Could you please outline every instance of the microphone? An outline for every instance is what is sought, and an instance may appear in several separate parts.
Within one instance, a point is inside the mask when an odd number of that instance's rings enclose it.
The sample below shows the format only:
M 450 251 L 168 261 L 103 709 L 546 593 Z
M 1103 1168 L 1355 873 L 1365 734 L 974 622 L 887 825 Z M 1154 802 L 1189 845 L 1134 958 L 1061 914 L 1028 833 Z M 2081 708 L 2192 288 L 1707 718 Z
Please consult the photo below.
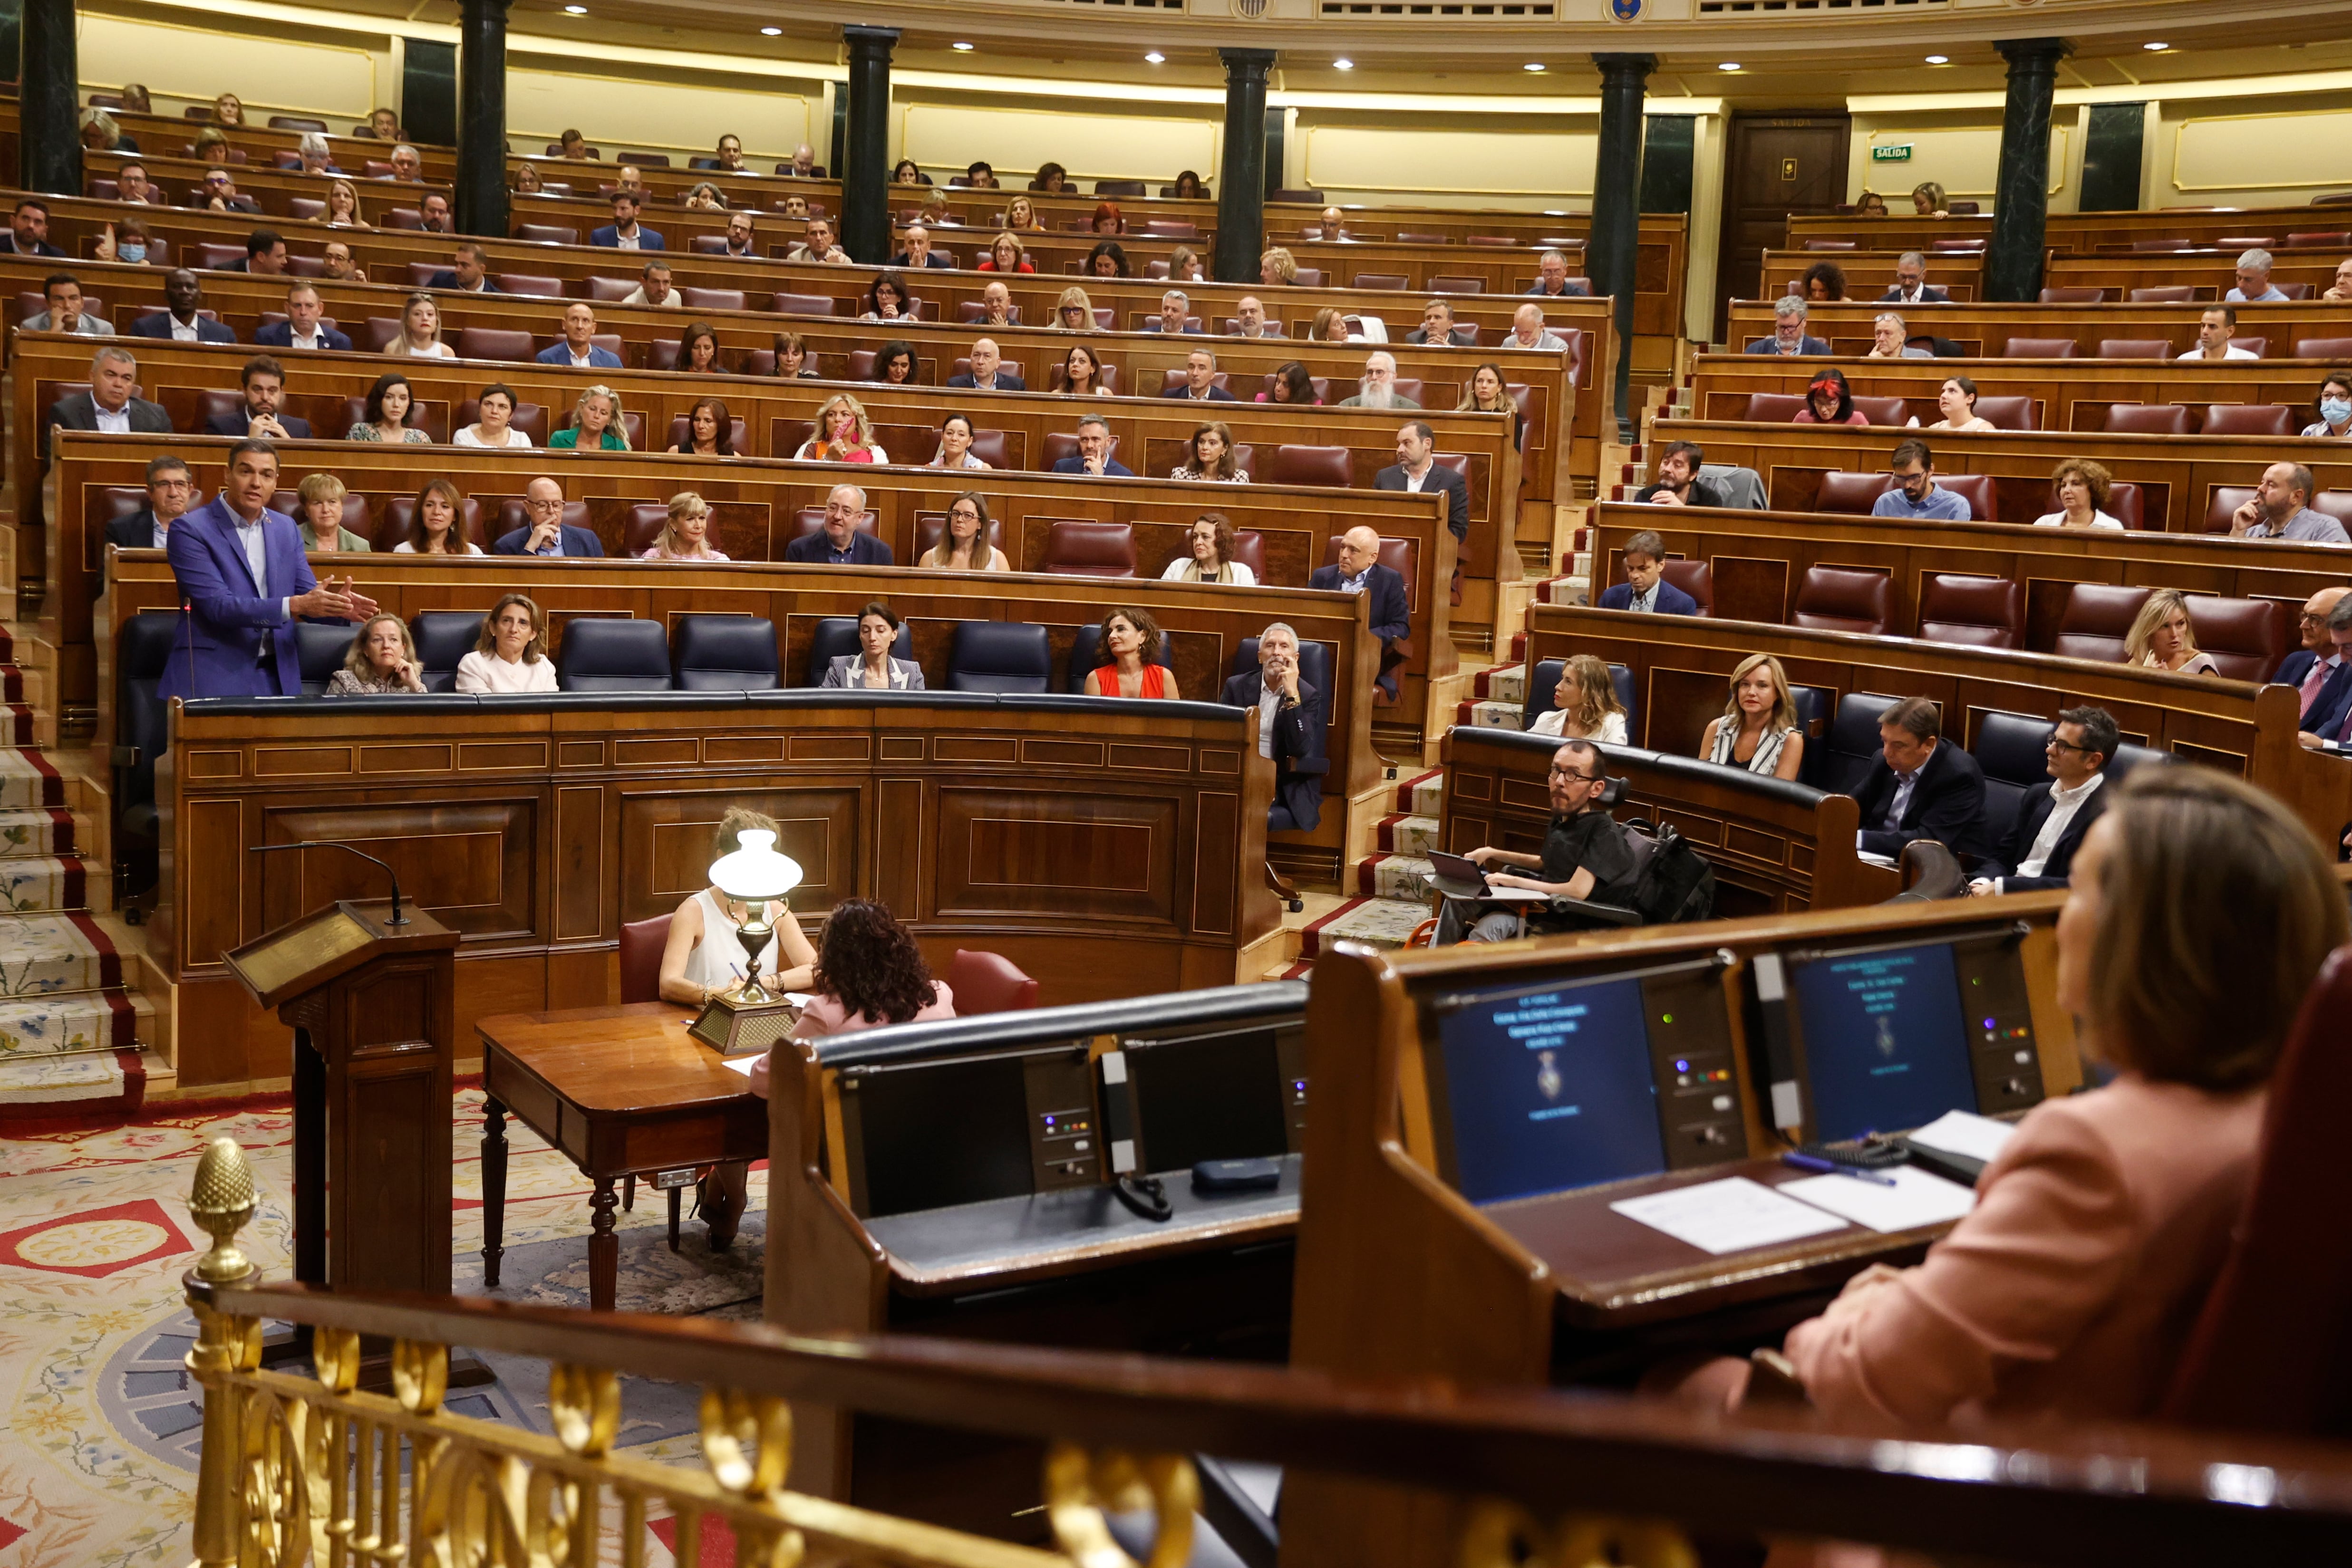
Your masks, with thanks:
M 192 699 L 199 695 L 196 689 L 196 664 L 194 654 L 193 602 L 191 599 L 184 599 L 181 610 L 187 656 L 188 680 L 188 695 Z
M 396 874 L 387 863 L 346 843 L 333 841 L 299 841 L 289 842 L 250 846 L 247 852 L 258 853 L 318 847 L 335 849 L 352 854 L 383 870 L 391 883 L 390 912 L 386 925 L 395 927 L 411 924 L 402 913 L 400 888 Z

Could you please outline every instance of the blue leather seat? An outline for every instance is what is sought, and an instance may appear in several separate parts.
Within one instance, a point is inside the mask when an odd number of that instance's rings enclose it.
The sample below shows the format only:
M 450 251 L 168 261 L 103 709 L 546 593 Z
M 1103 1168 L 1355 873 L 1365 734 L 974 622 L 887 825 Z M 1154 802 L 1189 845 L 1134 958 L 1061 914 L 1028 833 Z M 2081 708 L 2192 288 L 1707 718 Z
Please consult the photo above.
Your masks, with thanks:
M 1879 716 L 1901 698 L 1881 694 L 1853 692 L 1840 699 L 1822 752 L 1822 770 L 1815 786 L 1825 793 L 1853 793 L 1867 775 L 1880 752 Z
M 802 687 L 819 687 L 833 658 L 858 654 L 861 651 L 857 636 L 857 618 L 837 615 L 819 620 L 812 634 Z M 894 657 L 912 660 L 911 626 L 901 624 L 891 651 Z
M 2056 727 L 2054 721 L 1999 711 L 1982 714 L 1970 750 L 1984 773 L 1985 844 L 2000 845 L 2013 826 L 2024 794 L 2035 785 L 2047 780 L 2047 745 Z
M 1052 690 L 1053 675 L 1049 634 L 1044 625 L 1019 622 L 964 622 L 957 626 L 951 644 L 946 686 L 947 691 L 1004 694 L 1045 694 Z
M 1798 780 L 1817 788 L 1824 763 L 1830 716 L 1835 707 L 1836 694 L 1829 688 L 1791 684 L 1790 690 L 1806 745 Z
M 1328 645 L 1311 641 L 1302 643 L 1299 655 L 1301 680 L 1320 693 L 1318 705 L 1324 723 L 1329 723 L 1329 704 L 1334 684 L 1330 666 L 1331 652 Z M 1258 668 L 1260 639 L 1255 635 L 1241 640 L 1227 671 L 1227 676 L 1244 674 Z M 1216 694 L 1200 694 L 1206 699 Z
M 457 664 L 478 644 L 484 615 L 467 612 L 429 611 L 415 614 L 408 627 L 417 654 L 421 677 L 429 693 L 443 694 L 453 692 Z
M 348 623 L 298 622 L 294 627 L 302 695 L 323 695 L 334 673 L 342 667 L 358 628 Z
M 156 694 L 174 648 L 184 648 L 181 617 L 176 611 L 143 611 L 130 617 L 122 626 L 118 642 L 116 731 L 113 758 L 115 821 L 114 873 L 118 906 L 153 885 L 157 874 L 158 812 L 154 797 L 154 766 L 168 747 L 168 706 Z
M 2110 786 L 2119 784 L 2133 768 L 2142 766 L 2165 766 L 2177 764 L 2180 759 L 2174 754 L 2161 749 L 2125 742 L 2119 745 L 2116 754 L 2111 758 L 2105 770 Z
M 690 614 L 680 618 L 674 628 L 671 649 L 672 683 L 676 690 L 687 691 L 761 691 L 776 689 L 781 683 L 774 622 L 765 619 L 734 615 Z
M 1066 667 L 1066 690 L 1072 695 L 1083 694 L 1087 674 L 1107 662 L 1101 648 L 1100 623 L 1087 623 L 1076 628 Z M 1163 634 L 1153 662 L 1173 672 L 1172 650 L 1170 639 Z M 1213 701 L 1215 694 L 1192 694 Z M 1255 638 L 1248 641 L 1253 650 L 1253 665 Z M 1306 667 L 1302 658 L 1302 674 Z
M 593 617 L 574 620 L 565 628 L 556 658 L 559 689 L 568 693 L 656 692 L 672 690 L 668 643 L 661 623 L 649 620 Z

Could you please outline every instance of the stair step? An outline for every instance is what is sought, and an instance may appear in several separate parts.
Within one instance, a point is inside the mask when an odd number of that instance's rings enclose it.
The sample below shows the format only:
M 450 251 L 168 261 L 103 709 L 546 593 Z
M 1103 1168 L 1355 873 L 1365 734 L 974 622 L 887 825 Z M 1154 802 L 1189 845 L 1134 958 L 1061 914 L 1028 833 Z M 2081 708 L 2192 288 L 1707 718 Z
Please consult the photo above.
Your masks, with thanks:
M 84 1052 L 135 1049 L 144 1012 L 152 1018 L 152 1007 L 136 996 L 118 989 L 50 997 L 0 999 L 0 1060 L 17 1061 Z
M 27 914 L 86 909 L 93 881 L 92 867 L 78 856 L 0 858 L 0 914 Z
M 1375 840 L 1378 850 L 1383 854 L 1425 855 L 1429 846 L 1436 841 L 1441 825 L 1439 817 L 1411 814 L 1399 814 L 1383 819 L 1376 830 Z
M 1524 667 L 1517 664 L 1498 664 L 1478 672 L 1474 682 L 1473 697 L 1475 701 L 1493 701 L 1517 704 L 1524 702 Z
M 1357 891 L 1360 897 L 1426 903 L 1429 892 L 1428 874 L 1431 862 L 1424 857 L 1404 854 L 1385 854 L 1362 860 L 1357 866 Z
M 1510 729 L 1519 729 L 1524 714 L 1524 704 L 1517 702 L 1486 701 L 1463 704 L 1458 706 L 1455 721 L 1458 727 Z
M 39 1055 L 0 1061 L 0 1130 L 16 1124 L 64 1117 L 118 1117 L 140 1110 L 148 1089 L 173 1083 L 176 1073 L 163 1059 L 152 1051 L 127 1048 L 112 1051 L 97 1051 L 67 1055 Z
M 41 807 L 61 807 L 65 804 L 64 781 L 51 763 L 40 752 L 12 748 L 0 751 L 0 809 L 19 809 Z
M 1302 932 L 1302 956 L 1311 959 L 1332 950 L 1335 944 L 1343 940 L 1375 948 L 1392 949 L 1402 947 L 1415 928 L 1430 915 L 1426 904 L 1392 899 L 1357 898 L 1305 927 Z
M 121 988 L 125 964 L 112 938 L 87 913 L 47 913 L 41 914 L 0 915 L 0 998 L 29 999 Z
M 1432 817 L 1442 816 L 1444 777 L 1443 769 L 1433 769 L 1400 781 L 1396 790 L 1396 806 L 1400 812 Z
M 15 859 L 69 855 L 77 849 L 73 812 L 60 807 L 0 808 L 0 858 Z

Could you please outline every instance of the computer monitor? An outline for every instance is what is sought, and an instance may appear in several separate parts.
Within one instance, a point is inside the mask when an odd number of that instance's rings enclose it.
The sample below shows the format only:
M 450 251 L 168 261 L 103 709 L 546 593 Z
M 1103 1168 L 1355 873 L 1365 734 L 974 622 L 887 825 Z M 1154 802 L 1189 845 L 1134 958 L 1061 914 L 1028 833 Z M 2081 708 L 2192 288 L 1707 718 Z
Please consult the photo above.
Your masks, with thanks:
M 1804 1058 L 1803 1082 L 1809 1099 L 1808 1130 L 1821 1142 L 1849 1141 L 1873 1132 L 1895 1133 L 1924 1125 L 1950 1110 L 1980 1110 L 1954 944 L 1941 942 L 1822 953 L 1792 963 L 1790 993 Z
M 878 1218 L 1033 1193 L 1038 1186 L 1033 1150 L 1027 1060 L 1022 1053 L 1006 1053 L 973 1058 L 846 1069 L 839 1079 L 846 1160 L 855 1212 L 865 1218 Z M 1073 1096 L 1074 1107 L 1091 1116 L 1091 1102 Z
M 1431 1085 L 1442 1103 L 1432 1108 L 1442 1127 L 1442 1175 L 1472 1203 L 1490 1203 L 1661 1172 L 1666 1165 L 1641 977 L 1630 976 L 1456 993 L 1432 1006 L 1438 1038 Z
M 1187 1170 L 1204 1160 L 1277 1157 L 1290 1151 L 1287 1111 L 1294 1088 L 1277 1052 L 1277 1030 L 1265 1027 L 1160 1040 L 1122 1040 L 1138 1126 L 1139 1168 L 1147 1173 Z

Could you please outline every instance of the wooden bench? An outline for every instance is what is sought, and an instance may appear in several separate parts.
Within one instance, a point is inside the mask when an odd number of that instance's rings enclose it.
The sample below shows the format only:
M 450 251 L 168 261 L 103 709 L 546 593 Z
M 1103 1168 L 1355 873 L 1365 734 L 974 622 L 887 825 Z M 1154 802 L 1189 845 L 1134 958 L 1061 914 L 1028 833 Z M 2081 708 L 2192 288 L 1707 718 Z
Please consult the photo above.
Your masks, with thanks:
M 2340 207 L 2305 204 L 2240 208 L 2179 208 L 2048 214 L 2044 243 L 2058 256 L 2087 254 L 2101 246 L 2176 239 L 2212 243 L 2226 237 L 2273 237 L 2280 244 L 2268 247 L 2280 252 L 2294 233 L 2335 233 L 2352 229 L 2352 217 Z M 1801 249 L 1808 239 L 1852 240 L 1872 248 L 1930 248 L 1937 240 L 1989 242 L 1994 223 L 1990 214 L 1931 217 L 1901 211 L 1885 218 L 1860 218 L 1846 214 L 1791 214 L 1787 225 L 1789 248 Z
M 1815 264 L 1825 262 L 1837 266 L 1844 275 L 1848 304 L 1872 304 L 1896 284 L 1895 271 L 1904 249 L 1882 249 L 1831 252 L 1767 249 L 1763 254 L 1761 281 L 1775 300 L 1789 294 L 1804 295 L 1803 276 Z M 1968 303 L 1979 298 L 1982 288 L 1983 258 L 1980 254 L 1936 253 L 1926 257 L 1927 285 L 1946 290 L 1953 303 Z M 1875 309 L 1895 308 L 1905 313 L 1906 324 L 1916 307 L 1877 304 Z
M 2011 338 L 2074 340 L 2079 358 L 2097 358 L 2105 340 L 2164 340 L 2164 358 L 2173 358 L 2195 346 L 2201 308 L 2197 303 L 2147 303 L 2056 305 L 2003 303 L 1906 307 L 1901 313 L 1913 336 L 1933 336 L 1958 343 L 1968 358 L 2002 358 Z M 2352 338 L 2352 305 L 2315 302 L 2238 306 L 2237 337 L 2266 339 L 2265 358 L 2289 360 L 2302 340 Z M 1816 304 L 1810 308 L 1808 331 L 1829 341 L 1841 369 L 1867 353 L 1872 345 L 1872 319 L 1880 308 L 1867 303 Z M 1734 349 L 1773 333 L 1772 301 L 1733 301 L 1727 344 Z

